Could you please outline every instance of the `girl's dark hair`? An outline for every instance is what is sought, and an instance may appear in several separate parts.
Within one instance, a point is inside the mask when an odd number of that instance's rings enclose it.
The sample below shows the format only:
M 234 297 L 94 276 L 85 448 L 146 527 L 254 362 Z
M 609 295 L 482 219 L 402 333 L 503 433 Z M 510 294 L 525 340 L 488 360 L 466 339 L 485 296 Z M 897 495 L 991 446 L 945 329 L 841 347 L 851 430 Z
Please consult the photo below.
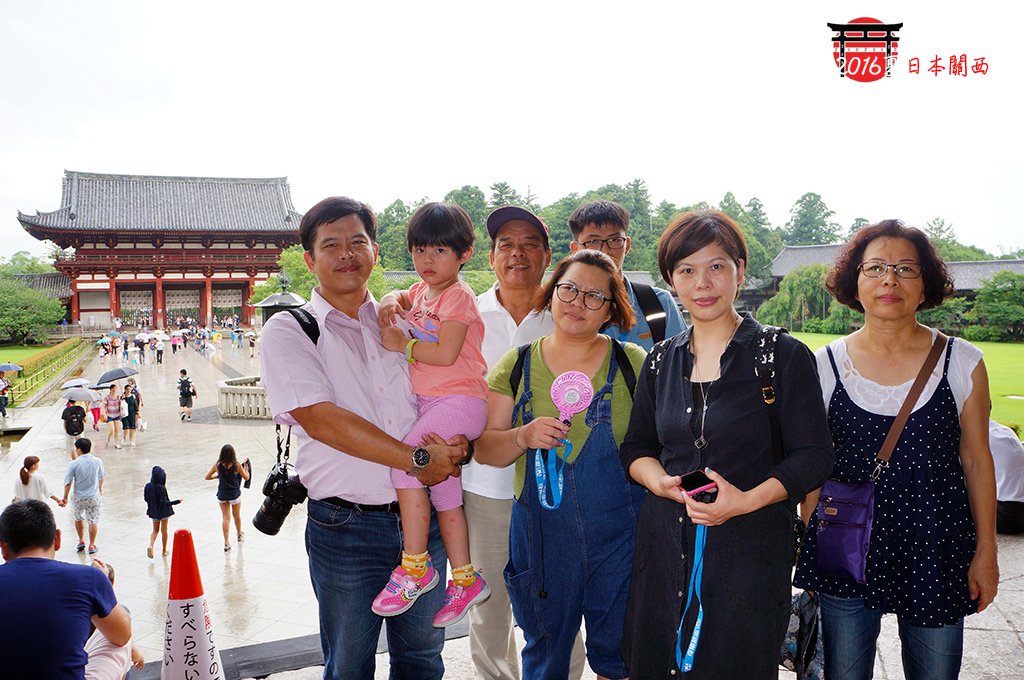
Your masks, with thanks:
M 860 312 L 864 311 L 863 305 L 857 299 L 860 268 L 866 248 L 874 240 L 880 238 L 901 238 L 913 243 L 922 269 L 921 275 L 924 298 L 917 310 L 927 310 L 938 306 L 955 292 L 954 282 L 947 269 L 943 259 L 924 232 L 917 228 L 908 226 L 898 219 L 889 219 L 860 229 L 841 250 L 826 278 L 826 287 L 838 302 Z
M 223 466 L 227 467 L 237 463 L 237 459 L 235 450 L 231 444 L 224 444 L 221 449 L 218 463 Z
M 534 308 L 538 313 L 550 308 L 556 285 L 560 283 L 570 266 L 575 263 L 585 264 L 602 270 L 608 277 L 611 294 L 610 309 L 610 319 L 602 326 L 601 331 L 613 324 L 623 331 L 627 331 L 633 327 L 636 321 L 636 316 L 624 283 L 622 275 L 614 261 L 605 253 L 597 250 L 583 249 L 568 256 L 558 263 L 546 285 L 536 294 Z
M 22 485 L 28 485 L 30 477 L 29 470 L 41 460 L 38 457 L 29 455 L 24 460 L 24 464 L 19 473 Z
M 438 202 L 423 204 L 412 216 L 407 224 L 407 246 L 410 251 L 415 247 L 430 246 L 443 246 L 451 248 L 460 256 L 464 254 L 474 245 L 475 231 L 469 214 L 460 206 L 453 204 Z

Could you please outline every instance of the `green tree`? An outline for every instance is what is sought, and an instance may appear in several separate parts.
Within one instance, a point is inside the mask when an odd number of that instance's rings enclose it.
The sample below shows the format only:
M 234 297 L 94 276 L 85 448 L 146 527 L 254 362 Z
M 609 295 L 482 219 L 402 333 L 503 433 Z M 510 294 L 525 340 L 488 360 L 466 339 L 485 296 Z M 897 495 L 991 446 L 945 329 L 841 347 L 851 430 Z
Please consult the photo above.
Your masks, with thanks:
M 832 220 L 835 211 L 830 210 L 819 195 L 815 193 L 809 192 L 799 198 L 791 210 L 791 216 L 783 231 L 784 240 L 787 245 L 821 245 L 835 243 L 838 239 L 839 225 Z
M 550 245 L 553 252 L 552 257 L 552 264 L 556 263 L 569 254 L 570 250 L 569 244 L 572 239 L 568 226 L 568 219 L 577 206 L 582 202 L 579 195 L 575 193 L 571 193 L 552 204 L 543 208 L 539 214 L 541 218 L 550 229 Z
M 411 257 L 407 247 L 406 227 L 413 210 L 399 198 L 377 215 L 378 221 L 378 230 L 377 241 L 379 245 L 380 259 L 383 266 L 386 270 L 408 271 L 413 269 Z
M 827 266 L 818 264 L 795 269 L 785 276 L 780 283 L 778 294 L 761 305 L 756 315 L 758 319 L 764 323 L 783 326 L 793 330 L 801 330 L 807 319 L 824 319 L 828 315 L 831 299 L 824 285 L 827 272 Z
M 317 284 L 315 276 L 309 269 L 304 258 L 304 251 L 300 243 L 282 250 L 277 263 L 279 270 L 288 276 L 288 291 L 300 296 L 308 301 L 312 290 Z M 254 287 L 253 295 L 249 299 L 250 303 L 260 302 L 269 296 L 280 291 L 280 274 L 275 274 L 266 281 Z
M 464 267 L 473 270 L 488 269 L 488 256 L 490 245 L 490 239 L 486 229 L 486 219 L 490 209 L 483 191 L 475 186 L 465 185 L 449 192 L 444 196 L 444 202 L 456 204 L 462 207 L 469 215 L 473 223 L 476 236 L 474 247 L 474 254 Z
M 55 272 L 52 262 L 44 260 L 32 255 L 26 251 L 18 251 L 11 256 L 9 260 L 0 257 L 0 278 L 5 278 L 21 274 L 36 274 L 51 273 Z
M 918 312 L 917 317 L 918 321 L 927 326 L 938 329 L 947 334 L 954 334 L 958 335 L 965 322 L 971 305 L 967 298 L 957 297 L 946 299 L 939 307 Z
M 990 280 L 985 281 L 977 294 L 974 306 L 968 316 L 971 320 L 1000 330 L 1006 338 L 1015 341 L 1024 340 L 1024 275 L 1008 271 L 1000 271 Z
M 751 216 L 731 192 L 727 192 L 719 204 L 719 210 L 728 215 L 737 223 L 747 244 L 748 257 L 747 266 L 747 277 L 762 282 L 770 279 L 770 268 L 771 260 L 764 246 L 756 236 Z
M 44 333 L 63 319 L 66 312 L 61 302 L 33 289 L 18 281 L 5 278 L 0 280 L 0 337 L 9 338 L 11 342 L 24 343 L 28 340 Z
M 491 195 L 489 205 L 492 209 L 508 205 L 519 206 L 523 206 L 525 200 L 506 182 L 503 181 L 494 183 L 490 187 Z
M 864 227 L 870 225 L 870 221 L 868 219 L 861 217 L 856 217 L 847 232 L 847 240 L 852 239 L 854 235 Z
M 995 259 L 991 254 L 978 247 L 964 244 L 959 241 L 952 224 L 947 224 L 943 218 L 936 217 L 926 223 L 924 230 L 932 243 L 946 261 L 978 261 Z

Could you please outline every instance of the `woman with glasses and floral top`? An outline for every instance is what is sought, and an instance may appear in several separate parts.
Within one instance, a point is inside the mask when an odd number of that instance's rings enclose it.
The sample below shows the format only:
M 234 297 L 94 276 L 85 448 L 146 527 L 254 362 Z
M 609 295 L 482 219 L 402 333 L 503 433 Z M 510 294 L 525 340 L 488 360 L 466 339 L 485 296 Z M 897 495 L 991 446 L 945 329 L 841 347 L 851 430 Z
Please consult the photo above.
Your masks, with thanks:
M 818 567 L 817 511 L 809 525 L 794 583 L 820 594 L 826 674 L 831 678 L 871 678 L 882 614 L 897 614 L 905 675 L 911 680 L 957 678 L 961 666 L 964 616 L 986 608 L 996 594 L 998 579 L 995 532 L 996 499 L 994 469 L 988 438 L 989 394 L 987 374 L 980 349 L 960 339 L 949 338 L 903 429 L 888 464 L 874 482 L 874 508 L 864 583 L 824 574 Z M 817 351 L 817 364 L 837 459 L 832 478 L 847 483 L 866 483 L 876 466 L 875 457 L 935 341 L 937 332 L 919 323 L 916 312 L 939 306 L 955 287 L 940 256 L 923 232 L 893 219 L 861 229 L 841 251 L 825 283 L 838 302 L 864 314 L 864 327 Z
M 582 620 L 586 622 L 587 659 L 600 678 L 624 678 L 629 675 L 619 648 L 633 551 L 634 525 L 642 490 L 628 483 L 618 460 L 618 445 L 625 433 L 635 377 L 646 353 L 634 344 L 621 344 L 599 333 L 610 323 L 629 329 L 636 319 L 614 260 L 599 251 L 582 250 L 561 261 L 538 297 L 535 310 L 551 309 L 554 333 L 532 343 L 526 351 L 509 350 L 489 374 L 488 427 L 475 444 L 479 462 L 500 467 L 516 464 L 509 561 L 504 573 L 515 616 L 524 634 L 523 678 L 568 678 L 572 648 Z

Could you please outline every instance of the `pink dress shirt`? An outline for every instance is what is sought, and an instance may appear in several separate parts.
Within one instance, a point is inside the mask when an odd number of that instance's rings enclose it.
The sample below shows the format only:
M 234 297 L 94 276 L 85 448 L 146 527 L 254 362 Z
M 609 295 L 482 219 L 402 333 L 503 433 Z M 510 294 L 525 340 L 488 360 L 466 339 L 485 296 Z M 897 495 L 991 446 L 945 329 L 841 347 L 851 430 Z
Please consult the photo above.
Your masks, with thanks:
M 315 348 L 292 315 L 286 312 L 275 314 L 267 323 L 261 335 L 262 351 L 261 357 L 262 377 L 275 423 L 291 426 L 298 452 L 294 454 L 297 473 L 312 500 L 338 496 L 353 503 L 382 504 L 397 500 L 388 467 L 351 456 L 311 438 L 296 423 L 290 412 L 295 409 L 323 402 L 332 403 L 368 421 L 400 441 L 416 422 L 416 403 L 404 354 L 388 351 L 381 345 L 376 302 L 369 293 L 359 311 L 359 319 L 354 319 L 337 310 L 314 289 L 311 301 L 303 307 L 317 318 L 321 333 Z

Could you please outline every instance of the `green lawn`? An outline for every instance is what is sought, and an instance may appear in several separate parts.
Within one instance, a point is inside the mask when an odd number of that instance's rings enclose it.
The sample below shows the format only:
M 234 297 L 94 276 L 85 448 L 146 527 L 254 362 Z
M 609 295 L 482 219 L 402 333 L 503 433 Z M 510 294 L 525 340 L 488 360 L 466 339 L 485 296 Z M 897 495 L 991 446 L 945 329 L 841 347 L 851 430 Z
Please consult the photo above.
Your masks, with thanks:
M 1009 394 L 1024 397 L 1024 345 L 1011 343 L 978 342 L 974 344 L 983 352 L 990 383 L 990 393 L 993 404 L 992 417 L 998 422 L 1005 424 L 1016 423 L 1024 428 L 1024 399 L 1009 399 Z M 794 337 L 798 338 L 814 351 L 840 336 L 823 334 L 793 333 Z
M 0 345 L 0 363 L 14 363 L 20 365 L 26 360 L 35 355 L 50 348 L 46 345 L 33 345 L 29 346 L 19 345 Z

